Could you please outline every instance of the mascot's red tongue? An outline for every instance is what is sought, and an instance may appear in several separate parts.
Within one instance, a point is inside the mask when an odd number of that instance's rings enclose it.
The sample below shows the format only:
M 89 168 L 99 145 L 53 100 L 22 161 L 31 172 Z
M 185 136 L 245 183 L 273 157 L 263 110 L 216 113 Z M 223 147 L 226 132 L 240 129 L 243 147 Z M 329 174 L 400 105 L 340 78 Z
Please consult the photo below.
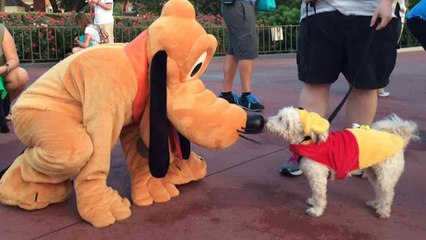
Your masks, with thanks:
M 182 155 L 182 151 L 180 145 L 178 137 L 177 132 L 173 125 L 169 122 L 168 125 L 169 136 L 169 140 L 171 145 L 172 151 L 173 153 L 173 149 L 175 149 L 178 156 L 181 160 L 183 159 Z

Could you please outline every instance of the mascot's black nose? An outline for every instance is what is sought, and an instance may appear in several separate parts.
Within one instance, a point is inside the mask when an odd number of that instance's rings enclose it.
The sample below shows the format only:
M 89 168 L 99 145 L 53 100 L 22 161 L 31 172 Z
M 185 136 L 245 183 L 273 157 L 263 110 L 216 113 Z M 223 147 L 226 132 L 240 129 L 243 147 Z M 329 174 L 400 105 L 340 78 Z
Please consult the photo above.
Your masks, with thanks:
M 265 124 L 265 120 L 262 115 L 254 114 L 248 114 L 247 118 L 246 127 L 244 133 L 250 134 L 254 134 L 262 132 L 263 129 Z

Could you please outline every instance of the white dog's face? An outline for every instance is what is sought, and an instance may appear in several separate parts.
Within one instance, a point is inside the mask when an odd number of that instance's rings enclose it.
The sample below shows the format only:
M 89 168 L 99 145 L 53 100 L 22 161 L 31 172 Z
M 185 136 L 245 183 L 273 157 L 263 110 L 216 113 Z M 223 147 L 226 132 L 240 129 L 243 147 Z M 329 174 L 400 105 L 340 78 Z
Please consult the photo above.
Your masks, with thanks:
M 289 144 L 298 144 L 304 140 L 303 130 L 304 130 L 300 120 L 299 114 L 297 112 L 294 107 L 286 107 L 278 111 L 277 115 L 269 117 L 266 126 L 267 130 L 272 133 L 283 138 L 285 140 L 289 142 Z

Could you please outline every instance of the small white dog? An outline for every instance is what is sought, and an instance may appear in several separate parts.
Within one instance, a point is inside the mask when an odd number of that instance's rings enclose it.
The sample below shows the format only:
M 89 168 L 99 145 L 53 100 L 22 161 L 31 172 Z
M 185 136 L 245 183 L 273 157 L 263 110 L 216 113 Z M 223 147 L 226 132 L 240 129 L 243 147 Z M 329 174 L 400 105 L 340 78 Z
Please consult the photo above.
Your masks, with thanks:
M 328 178 L 342 179 L 361 169 L 365 169 L 365 175 L 369 180 L 375 191 L 376 196 L 374 200 L 365 202 L 368 206 L 375 209 L 378 218 L 386 218 L 390 217 L 392 203 L 394 196 L 394 189 L 404 169 L 404 150 L 410 139 L 417 139 L 417 126 L 414 122 L 403 120 L 394 114 L 383 120 L 373 123 L 372 128 L 364 127 L 328 133 L 329 125 L 327 120 L 314 113 L 291 107 L 287 107 L 280 110 L 277 115 L 269 118 L 265 127 L 272 133 L 285 139 L 290 145 L 290 151 L 304 157 L 300 161 L 300 168 L 305 174 L 312 190 L 312 196 L 306 202 L 310 207 L 306 210 L 306 214 L 318 217 L 322 215 L 327 204 L 326 187 Z

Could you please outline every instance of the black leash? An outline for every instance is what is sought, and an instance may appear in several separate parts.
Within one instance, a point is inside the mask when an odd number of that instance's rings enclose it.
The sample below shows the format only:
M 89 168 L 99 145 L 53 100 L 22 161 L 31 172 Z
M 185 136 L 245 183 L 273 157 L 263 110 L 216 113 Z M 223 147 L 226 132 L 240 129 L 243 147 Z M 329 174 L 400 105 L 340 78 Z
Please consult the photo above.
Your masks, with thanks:
M 344 97 L 332 113 L 328 118 L 329 123 L 331 123 L 337 115 L 345 103 L 351 92 L 354 86 L 354 85 L 359 77 L 360 73 L 362 70 L 362 61 L 361 64 L 352 82 L 350 87 Z M 367 44 L 362 56 L 360 58 L 364 60 L 366 58 L 369 48 L 373 41 L 375 31 L 377 24 L 376 22 L 372 28 L 371 26 L 371 32 L 368 40 L 368 44 Z M 308 17 L 309 7 L 313 7 L 314 14 L 316 14 L 316 4 L 318 0 L 311 0 L 310 2 L 306 3 L 306 17 Z
M 328 118 L 328 122 L 331 123 L 337 115 L 345 103 L 351 92 L 357 79 L 359 78 L 360 73 L 362 69 L 362 65 L 360 65 L 351 85 L 347 92 L 341 101 Z M 366 58 L 369 47 L 372 44 L 375 33 L 377 24 L 376 24 L 372 27 L 371 28 L 371 32 L 369 37 L 368 42 L 361 58 L 362 59 L 364 60 Z M 314 12 L 316 12 L 316 1 L 314 1 L 309 4 L 314 8 Z M 308 136 L 305 136 L 304 142 L 305 141 L 310 140 Z M 303 157 L 303 156 L 299 156 L 298 159 L 298 163 Z M 308 3 L 307 2 L 306 7 L 307 7 L 306 12 L 308 12 Z M 288 174 L 288 176 L 292 176 L 294 175 Z M 362 61 L 361 64 L 363 63 Z
M 332 113 L 328 118 L 329 123 L 331 123 L 337 115 L 345 103 L 351 92 L 354 87 L 354 85 L 358 79 L 360 74 L 362 70 L 362 66 L 365 61 L 361 61 L 360 67 L 359 67 L 357 72 L 356 73 L 352 82 L 351 84 L 350 82 L 350 87 L 345 95 L 341 101 Z M 372 28 L 371 26 L 371 31 L 370 35 L 368 39 L 368 44 L 367 44 L 362 56 L 361 57 L 362 60 L 365 60 L 366 57 L 369 49 L 369 47 L 372 43 L 374 38 L 375 33 L 377 24 L 375 24 Z

